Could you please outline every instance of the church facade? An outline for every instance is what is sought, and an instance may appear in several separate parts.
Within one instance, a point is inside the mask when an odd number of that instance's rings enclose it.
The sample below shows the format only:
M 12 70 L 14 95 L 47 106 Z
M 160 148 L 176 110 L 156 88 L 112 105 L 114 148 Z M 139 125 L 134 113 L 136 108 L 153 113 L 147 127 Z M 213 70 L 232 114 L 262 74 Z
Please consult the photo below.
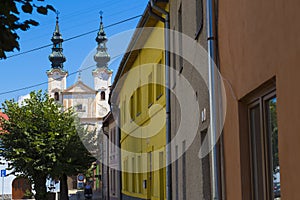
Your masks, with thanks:
M 101 16 L 100 28 L 96 38 L 97 45 L 97 51 L 94 57 L 96 63 L 95 68 L 92 72 L 91 77 L 94 81 L 94 88 L 92 88 L 86 84 L 81 80 L 81 73 L 79 70 L 78 81 L 67 88 L 67 79 L 68 73 L 64 68 L 64 62 L 67 60 L 63 54 L 62 42 L 63 44 L 63 39 L 59 29 L 58 17 L 57 17 L 55 29 L 51 40 L 53 44 L 52 53 L 48 56 L 51 63 L 51 68 L 46 73 L 48 77 L 48 93 L 50 97 L 54 98 L 56 102 L 62 104 L 65 109 L 72 108 L 76 111 L 80 120 L 80 123 L 96 129 L 96 133 L 99 133 L 102 126 L 103 118 L 107 115 L 110 110 L 108 100 L 110 91 L 112 72 L 108 67 L 108 62 L 111 60 L 106 47 L 107 38 L 105 33 Z M 77 182 L 75 177 L 68 182 L 69 189 L 77 189 Z M 99 180 L 94 180 L 94 189 L 100 189 Z M 94 171 L 94 175 L 100 175 L 100 167 L 97 166 Z

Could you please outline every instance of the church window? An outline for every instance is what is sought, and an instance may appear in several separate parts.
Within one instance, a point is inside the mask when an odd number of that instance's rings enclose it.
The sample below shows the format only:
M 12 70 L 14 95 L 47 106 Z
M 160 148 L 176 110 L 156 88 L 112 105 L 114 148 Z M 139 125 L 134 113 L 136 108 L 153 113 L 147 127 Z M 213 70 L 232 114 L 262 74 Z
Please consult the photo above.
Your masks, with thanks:
M 79 104 L 75 106 L 75 110 L 78 112 L 85 112 L 85 106 L 84 108 L 82 104 Z
M 54 96 L 55 101 L 59 101 L 59 94 L 60 93 L 56 92 L 55 91 Z
M 105 100 L 105 92 L 103 90 L 101 93 L 101 100 Z

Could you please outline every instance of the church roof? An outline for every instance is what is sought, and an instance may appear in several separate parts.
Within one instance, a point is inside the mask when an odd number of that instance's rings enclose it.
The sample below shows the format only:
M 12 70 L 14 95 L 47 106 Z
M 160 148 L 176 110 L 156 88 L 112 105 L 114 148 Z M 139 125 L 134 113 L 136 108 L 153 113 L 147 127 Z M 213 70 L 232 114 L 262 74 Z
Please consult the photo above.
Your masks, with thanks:
M 90 94 L 94 94 L 98 91 L 94 90 L 85 84 L 80 80 L 77 81 L 77 82 L 65 90 L 64 89 L 63 94 L 70 93 L 81 93 Z

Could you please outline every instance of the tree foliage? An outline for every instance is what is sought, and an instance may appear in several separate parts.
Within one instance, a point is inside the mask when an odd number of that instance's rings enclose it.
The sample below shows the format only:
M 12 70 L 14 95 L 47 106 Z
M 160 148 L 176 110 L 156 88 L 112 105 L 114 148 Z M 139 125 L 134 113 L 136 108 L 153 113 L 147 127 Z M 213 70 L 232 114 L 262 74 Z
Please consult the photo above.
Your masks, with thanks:
M 19 30 L 24 31 L 28 30 L 32 26 L 36 26 L 40 23 L 32 19 L 27 19 L 23 21 L 19 17 L 21 12 L 23 13 L 32 14 L 33 11 L 36 10 L 36 12 L 40 14 L 47 15 L 48 10 L 55 11 L 54 7 L 50 5 L 37 5 L 37 2 L 32 0 L 1 0 L 0 3 L 0 59 L 6 58 L 6 52 L 10 52 L 15 49 L 20 50 L 20 46 L 18 41 L 19 37 L 16 31 Z M 45 0 L 37 0 L 40 4 Z
M 13 173 L 20 173 L 32 179 L 36 193 L 36 199 L 45 199 L 46 191 L 46 179 L 49 175 L 54 178 L 58 178 L 62 181 L 66 181 L 66 177 L 72 175 L 76 175 L 80 172 L 87 170 L 95 159 L 91 155 L 84 147 L 77 133 L 79 130 L 83 135 L 85 130 L 78 126 L 79 121 L 75 119 L 75 114 L 73 110 L 69 109 L 63 111 L 62 107 L 46 94 L 42 94 L 42 91 L 30 92 L 30 99 L 26 99 L 21 105 L 12 100 L 3 103 L 3 112 L 8 116 L 8 120 L 1 118 L 0 124 L 2 128 L 0 137 L 2 141 L 0 145 L 0 155 L 6 159 L 13 170 Z M 62 189 L 66 191 L 66 185 Z M 64 197 L 63 200 L 68 199 L 68 197 Z

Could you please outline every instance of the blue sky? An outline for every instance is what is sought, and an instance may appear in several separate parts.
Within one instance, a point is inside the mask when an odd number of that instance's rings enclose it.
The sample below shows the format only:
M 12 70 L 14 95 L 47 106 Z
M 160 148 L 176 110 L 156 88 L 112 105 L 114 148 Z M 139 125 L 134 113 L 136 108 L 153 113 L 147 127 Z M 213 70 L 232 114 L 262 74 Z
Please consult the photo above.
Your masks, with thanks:
M 99 11 L 103 10 L 103 21 L 105 26 L 118 22 L 137 15 L 142 14 L 147 4 L 147 0 L 112 0 L 108 1 L 100 0 L 94 0 L 84 1 L 80 0 L 64 1 L 44 0 L 49 4 L 53 5 L 60 12 L 59 19 L 60 30 L 64 39 L 94 30 L 99 28 Z M 48 56 L 51 52 L 51 46 L 31 53 L 9 58 L 5 60 L 0 60 L 1 77 L 0 80 L 0 104 L 7 99 L 16 99 L 27 94 L 33 90 L 47 90 L 47 84 L 32 88 L 15 92 L 4 94 L 3 93 L 25 87 L 47 82 L 46 71 L 50 69 L 51 65 Z M 53 12 L 49 12 L 46 16 L 37 14 L 35 11 L 32 15 L 23 15 L 22 19 L 32 18 L 38 21 L 40 25 L 32 28 L 25 32 L 19 31 L 20 41 L 21 52 L 16 51 L 6 55 L 8 56 L 13 55 L 52 43 L 50 40 L 54 31 L 56 16 Z M 89 65 L 92 61 L 87 57 L 96 48 L 96 39 L 97 30 L 95 32 L 79 38 L 72 40 L 63 43 L 64 53 L 67 59 L 63 67 L 70 73 L 77 71 Z M 116 39 L 109 40 L 108 47 L 108 51 L 113 58 L 120 49 L 126 49 L 128 41 L 130 40 L 130 31 L 120 37 L 114 37 L 115 35 L 135 28 L 139 19 L 137 19 L 105 29 L 108 38 L 112 37 Z M 11 193 L 11 182 L 12 178 L 6 178 L 5 187 L 5 193 Z M 71 85 L 76 81 L 77 75 L 72 75 L 67 78 L 67 86 Z M 116 73 L 121 56 L 119 59 L 114 60 L 110 67 Z M 83 81 L 89 82 L 91 77 L 87 76 L 82 76 Z M 6 167 L 0 166 L 1 170 Z M 2 180 L 0 186 L 2 188 Z
M 64 39 L 66 39 L 99 28 L 99 11 L 102 10 L 104 12 L 103 17 L 104 26 L 106 26 L 120 21 L 143 13 L 148 0 L 110 0 L 112 1 L 96 0 L 82 1 L 78 0 L 68 1 L 60 1 L 46 0 L 46 3 L 53 5 L 60 12 L 59 19 L 60 29 Z M 17 100 L 19 96 L 26 95 L 31 91 L 40 89 L 47 90 L 47 84 L 42 85 L 34 88 L 6 94 L 3 93 L 13 90 L 45 82 L 47 81 L 46 70 L 50 69 L 50 63 L 47 56 L 51 53 L 51 46 L 31 53 L 9 58 L 5 60 L 0 60 L 1 77 L 0 80 L 0 103 L 13 98 Z M 32 15 L 24 14 L 21 19 L 30 18 L 38 21 L 40 25 L 32 28 L 25 32 L 19 31 L 20 41 L 21 52 L 16 51 L 6 55 L 9 56 L 25 51 L 46 45 L 51 43 L 50 39 L 54 30 L 56 14 L 50 11 L 46 16 L 37 14 L 35 11 Z M 96 48 L 96 43 L 95 38 L 98 31 L 63 43 L 64 53 L 67 59 L 63 67 L 70 73 L 74 72 L 85 65 L 84 61 L 89 53 Z M 127 30 L 135 28 L 139 18 L 105 29 L 108 38 Z M 77 75 L 68 76 L 67 83 L 68 86 L 72 85 L 76 80 Z M 119 47 L 114 43 L 113 48 L 108 44 L 109 52 L 116 48 L 123 48 L 127 43 L 122 42 Z M 120 58 L 113 62 L 110 67 L 116 72 Z M 128 40 L 131 38 L 128 35 Z M 90 81 L 89 78 L 85 81 Z

